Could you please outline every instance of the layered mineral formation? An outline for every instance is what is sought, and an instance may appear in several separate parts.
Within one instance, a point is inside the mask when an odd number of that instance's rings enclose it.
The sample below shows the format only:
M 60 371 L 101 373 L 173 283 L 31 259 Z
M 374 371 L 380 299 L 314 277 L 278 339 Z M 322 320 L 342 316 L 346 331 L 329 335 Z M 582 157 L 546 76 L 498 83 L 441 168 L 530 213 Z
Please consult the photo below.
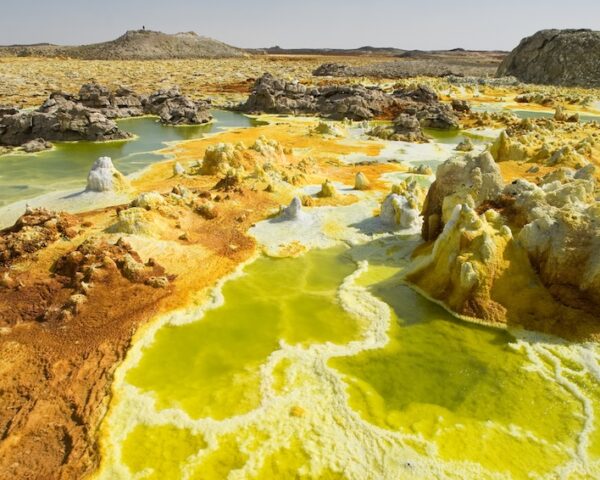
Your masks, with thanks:
M 600 310 L 599 284 L 600 270 L 596 252 L 599 235 L 599 219 L 598 186 L 595 176 L 595 167 L 590 164 L 579 169 L 559 168 L 539 179 L 536 184 L 520 178 L 505 186 L 499 166 L 486 151 L 478 157 L 455 158 L 447 161 L 438 168 L 435 181 L 429 189 L 423 210 L 423 237 L 430 242 L 426 248 L 420 249 L 406 275 L 407 280 L 431 298 L 435 299 L 460 316 L 500 324 L 516 325 L 573 338 L 584 336 L 596 338 L 600 332 L 599 314 Z

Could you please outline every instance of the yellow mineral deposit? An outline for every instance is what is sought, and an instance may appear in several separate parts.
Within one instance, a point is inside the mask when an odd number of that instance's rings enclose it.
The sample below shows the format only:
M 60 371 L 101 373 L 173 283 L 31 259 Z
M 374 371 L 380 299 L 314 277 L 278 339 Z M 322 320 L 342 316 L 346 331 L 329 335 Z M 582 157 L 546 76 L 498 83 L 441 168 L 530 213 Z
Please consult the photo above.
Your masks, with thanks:
M 56 142 L 53 148 L 33 154 L 11 145 L 0 159 L 0 225 L 0 266 L 0 478 L 189 479 L 443 479 L 600 478 L 600 186 L 600 157 L 599 90 L 592 88 L 516 84 L 513 78 L 492 78 L 502 55 L 467 52 L 416 53 L 393 60 L 375 53 L 334 57 L 246 53 L 231 58 L 106 61 L 13 56 L 1 58 L 0 102 L 38 107 L 40 91 L 78 92 L 85 77 L 114 89 L 124 83 L 143 96 L 179 84 L 185 99 L 168 90 L 156 93 L 168 105 L 185 105 L 181 111 L 120 119 L 110 127 L 132 133 L 108 142 Z M 165 125 L 165 118 L 190 118 L 209 94 L 224 110 L 210 109 L 212 122 L 185 126 Z M 442 75 L 408 78 L 398 65 Z M 459 75 L 444 75 L 459 64 Z

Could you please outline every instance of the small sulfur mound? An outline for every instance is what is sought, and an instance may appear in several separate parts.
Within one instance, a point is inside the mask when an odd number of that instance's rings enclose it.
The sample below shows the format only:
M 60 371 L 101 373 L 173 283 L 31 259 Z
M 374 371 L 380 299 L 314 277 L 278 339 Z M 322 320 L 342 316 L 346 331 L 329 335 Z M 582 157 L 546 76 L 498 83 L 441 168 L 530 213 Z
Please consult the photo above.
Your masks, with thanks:
M 335 187 L 331 181 L 327 180 L 321 185 L 321 190 L 318 194 L 319 197 L 324 198 L 328 198 L 333 197 L 336 195 L 336 191 Z
M 205 152 L 203 161 L 200 170 L 200 174 L 205 175 L 211 175 L 224 174 L 233 168 L 239 168 L 242 163 L 244 145 L 240 143 L 236 144 L 224 143 L 208 146 Z
M 417 166 L 412 167 L 409 169 L 409 173 L 419 175 L 424 175 L 429 176 L 433 174 L 433 172 L 431 168 L 425 165 L 419 165 Z
M 455 150 L 461 152 L 469 152 L 473 150 L 474 146 L 471 140 L 467 137 L 466 137 L 456 146 Z
M 154 235 L 156 228 L 156 226 L 151 213 L 144 208 L 138 207 L 133 207 L 120 211 L 118 214 L 118 221 L 106 230 L 110 233 L 119 233 L 135 235 Z
M 358 172 L 355 177 L 355 184 L 354 189 L 357 190 L 368 190 L 370 187 L 370 183 L 366 176 L 362 172 Z
M 419 227 L 421 223 L 420 210 L 425 194 L 422 188 L 414 181 L 408 179 L 400 184 L 393 186 L 392 191 L 384 200 L 381 207 L 380 218 L 383 223 L 394 228 L 415 228 Z
M 310 134 L 314 134 L 318 135 L 329 136 L 340 137 L 344 135 L 344 131 L 340 127 L 336 125 L 331 122 L 319 121 L 318 125 L 314 127 L 310 130 Z

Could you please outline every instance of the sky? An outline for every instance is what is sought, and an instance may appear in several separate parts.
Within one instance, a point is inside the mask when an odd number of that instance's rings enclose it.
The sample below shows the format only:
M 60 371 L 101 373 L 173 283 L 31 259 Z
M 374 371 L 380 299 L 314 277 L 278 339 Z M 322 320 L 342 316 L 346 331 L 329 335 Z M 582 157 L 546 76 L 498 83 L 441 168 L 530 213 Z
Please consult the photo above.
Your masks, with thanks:
M 0 0 L 0 45 L 46 42 L 67 45 L 99 42 L 114 39 L 130 29 L 146 28 L 171 33 L 190 30 L 242 48 L 255 48 L 279 45 L 284 48 L 316 47 L 355 48 L 366 45 L 410 49 L 449 49 L 454 48 L 511 50 L 524 37 L 544 28 L 588 28 L 600 30 L 600 0 L 442 0 L 249 0 L 100 0 Z

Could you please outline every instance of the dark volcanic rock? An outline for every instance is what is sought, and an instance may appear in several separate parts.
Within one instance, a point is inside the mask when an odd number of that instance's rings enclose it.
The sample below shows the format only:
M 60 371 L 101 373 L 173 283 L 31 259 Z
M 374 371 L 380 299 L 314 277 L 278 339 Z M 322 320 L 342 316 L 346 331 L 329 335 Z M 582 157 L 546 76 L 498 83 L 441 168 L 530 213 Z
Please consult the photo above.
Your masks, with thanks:
M 81 86 L 79 93 L 79 98 L 82 105 L 86 107 L 97 109 L 107 108 L 111 106 L 109 89 L 96 83 L 87 83 Z
M 177 88 L 162 90 L 145 99 L 131 90 L 120 86 L 115 92 L 95 83 L 87 83 L 82 86 L 77 96 L 55 91 L 36 111 L 20 111 L 12 107 L 0 107 L 0 145 L 18 146 L 25 144 L 25 151 L 38 151 L 49 146 L 47 141 L 67 141 L 88 140 L 95 141 L 125 139 L 132 135 L 119 129 L 117 125 L 112 119 L 130 117 L 150 114 L 159 116 L 162 122 L 168 124 L 200 124 L 208 122 L 212 117 L 210 113 L 210 102 L 206 101 L 195 102 L 182 95 Z
M 471 107 L 469 103 L 465 100 L 455 99 L 453 99 L 451 103 L 452 109 L 457 112 L 466 113 L 470 112 L 471 111 Z
M 504 60 L 499 67 L 496 75 L 501 76 L 512 75 L 525 82 L 532 83 L 571 86 L 594 87 L 600 86 L 600 32 L 588 30 L 542 30 L 531 36 L 523 39 L 520 43 Z
M 241 109 L 247 112 L 259 112 L 283 114 L 318 114 L 336 119 L 349 118 L 355 120 L 361 120 L 370 119 L 385 112 L 395 104 L 395 99 L 378 88 L 368 88 L 361 85 L 339 85 L 325 87 L 321 89 L 314 87 L 309 88 L 295 81 L 288 82 L 278 79 L 267 73 L 257 80 L 250 96 Z
M 144 115 L 143 103 L 144 99 L 132 90 L 125 87 L 120 87 L 110 95 L 110 103 L 113 109 L 116 109 L 119 117 L 127 117 Z
M 7 115 L 12 115 L 17 114 L 19 110 L 16 107 L 12 106 L 4 105 L 0 105 L 0 118 Z
M 321 89 L 317 97 L 317 104 L 319 113 L 335 119 L 349 118 L 353 120 L 367 120 L 382 114 L 393 107 L 396 104 L 395 99 L 378 88 L 368 88 L 361 85 L 349 85 L 347 86 L 331 86 Z
M 247 112 L 259 112 L 283 114 L 315 114 L 318 112 L 316 102 L 316 98 L 319 93 L 316 88 L 309 91 L 305 86 L 296 82 L 288 82 L 274 77 L 270 74 L 266 73 L 256 81 L 250 96 L 241 108 Z
M 411 118 L 410 123 L 404 116 L 400 126 L 392 131 L 385 128 L 376 130 L 385 138 L 394 136 L 411 141 L 425 141 L 419 127 L 446 129 L 459 128 L 459 121 L 450 105 L 440 103 L 438 96 L 434 90 L 424 84 L 411 89 L 405 89 L 389 94 L 378 88 L 372 88 L 359 85 L 333 85 L 320 88 L 308 87 L 297 82 L 288 82 L 275 78 L 267 73 L 257 80 L 249 98 L 240 108 L 246 112 L 261 113 L 320 115 L 334 119 L 368 120 L 376 117 L 387 118 L 401 114 Z
M 161 90 L 149 96 L 144 102 L 144 111 L 149 114 L 158 115 L 163 123 L 170 124 L 199 124 L 206 123 L 212 119 L 210 112 L 210 103 L 206 101 L 194 102 L 181 94 L 178 88 L 176 87 L 167 90 Z
M 425 103 L 431 104 L 439 102 L 439 98 L 436 92 L 432 88 L 427 85 L 419 85 L 415 88 L 405 88 L 394 92 L 394 97 L 406 100 L 411 100 L 416 102 Z
M 313 71 L 313 76 L 332 76 L 336 77 L 353 76 L 355 71 L 349 66 L 337 63 L 326 63 L 321 65 Z
M 421 126 L 425 128 L 431 128 L 445 130 L 454 130 L 460 128 L 460 124 L 458 119 L 454 113 L 451 107 L 446 104 L 436 104 L 432 105 L 429 105 L 417 112 L 416 116 L 419 120 Z
M 47 101 L 36 111 L 21 111 L 12 115 L 6 115 L 0 118 L 0 144 L 17 146 L 39 138 L 47 141 L 112 140 L 130 138 L 129 134 L 119 129 L 114 121 L 109 119 L 98 110 L 90 109 L 75 101 L 74 97 L 61 93 L 53 93 Z
M 51 148 L 52 144 L 42 138 L 39 138 L 28 141 L 20 147 L 27 153 L 33 153 L 42 151 Z
M 99 110 L 108 118 L 124 118 L 143 115 L 144 111 L 142 105 L 143 99 L 133 91 L 124 87 L 119 87 L 114 93 L 104 86 L 94 83 L 87 83 L 82 86 L 79 92 L 79 100 L 82 105 L 86 107 Z

